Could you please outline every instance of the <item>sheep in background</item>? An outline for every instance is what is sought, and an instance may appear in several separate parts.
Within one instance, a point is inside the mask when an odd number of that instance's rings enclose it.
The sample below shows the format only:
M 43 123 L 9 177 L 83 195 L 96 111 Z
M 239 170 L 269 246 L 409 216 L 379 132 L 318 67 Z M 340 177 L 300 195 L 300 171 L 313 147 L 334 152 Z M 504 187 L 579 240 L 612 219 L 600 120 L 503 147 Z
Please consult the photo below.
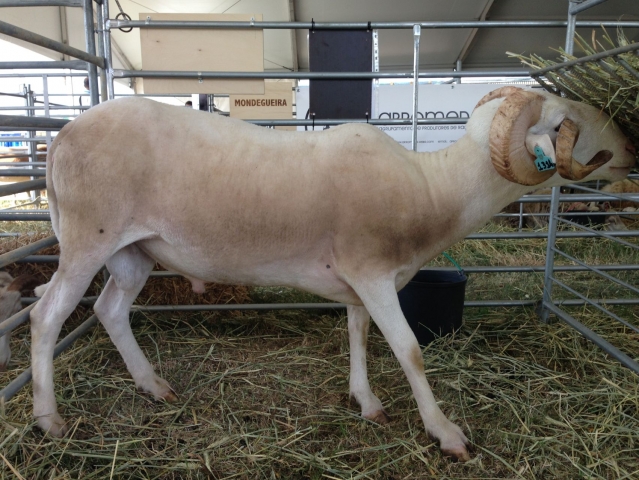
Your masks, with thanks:
M 36 290 L 42 297 L 31 313 L 34 414 L 40 427 L 54 436 L 65 435 L 67 424 L 57 412 L 53 378 L 53 350 L 61 327 L 105 262 L 112 275 L 93 308 L 121 354 L 138 388 L 160 399 L 178 401 L 168 382 L 156 375 L 131 332 L 128 311 L 156 262 L 193 280 L 246 285 L 282 285 L 301 289 L 347 304 L 351 370 L 350 392 L 366 418 L 381 422 L 389 420 L 379 399 L 371 392 L 366 369 L 366 338 L 371 316 L 392 348 L 409 381 L 427 432 L 440 443 L 443 453 L 464 461 L 469 459 L 466 435 L 441 412 L 425 377 L 422 352 L 403 315 L 396 294 L 426 262 L 485 223 L 504 206 L 532 190 L 587 179 L 624 179 L 636 161 L 624 136 L 597 109 L 547 94 L 507 87 L 487 95 L 469 119 L 466 135 L 449 148 L 431 153 L 410 152 L 374 126 L 352 123 L 320 132 L 292 132 L 265 129 L 237 120 L 135 98 L 113 100 L 93 108 L 65 126 L 55 140 L 47 160 L 47 180 L 52 224 L 61 246 L 59 268 L 49 283 Z M 556 167 L 538 171 L 532 153 L 537 146 L 556 159 Z M 207 208 L 195 209 L 204 193 L 208 199 Z
M 14 279 L 7 271 L 0 271 L 0 323 L 21 310 L 22 306 L 20 301 L 21 297 L 21 291 L 31 289 L 40 283 L 35 277 L 28 275 L 21 275 Z M 0 371 L 5 371 L 11 358 L 10 341 L 10 333 L 0 337 Z

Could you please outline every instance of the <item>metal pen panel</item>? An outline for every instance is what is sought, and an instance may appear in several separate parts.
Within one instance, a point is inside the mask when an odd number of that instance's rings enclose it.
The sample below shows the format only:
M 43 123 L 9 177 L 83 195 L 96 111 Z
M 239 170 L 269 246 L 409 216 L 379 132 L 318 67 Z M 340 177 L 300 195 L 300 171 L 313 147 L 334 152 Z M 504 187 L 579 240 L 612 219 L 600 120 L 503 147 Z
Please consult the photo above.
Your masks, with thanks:
M 46 179 L 37 179 L 39 180 L 34 180 L 14 183 L 12 184 L 0 186 L 0 197 L 34 190 L 45 189 L 46 187 Z M 2 172 L 0 169 L 0 175 Z
M 0 33 L 52 50 L 68 55 L 104 68 L 104 60 L 100 57 L 86 53 L 81 50 L 77 49 L 35 33 L 10 24 L 0 20 Z
M 93 315 L 61 340 L 56 346 L 54 350 L 53 359 L 57 358 L 60 354 L 70 347 L 76 340 L 85 334 L 98 323 L 98 319 L 96 315 Z M 13 397 L 17 392 L 31 380 L 32 376 L 32 367 L 29 367 L 19 375 L 8 385 L 0 391 L 0 401 L 7 401 Z
M 425 29 L 523 28 L 564 28 L 568 25 L 566 21 L 450 21 L 416 22 L 284 22 L 248 21 L 241 22 L 229 21 L 191 21 L 125 20 L 107 19 L 107 28 L 135 28 L 198 29 L 294 29 L 310 30 L 333 29 L 361 30 L 374 29 L 413 29 L 416 24 Z M 639 27 L 639 21 L 581 21 L 576 23 L 576 27 L 619 27 L 634 28 Z
M 0 69 L 63 69 L 86 70 L 88 64 L 84 61 L 77 60 L 75 61 L 14 61 L 0 62 Z
M 228 72 L 194 71 L 169 71 L 147 70 L 126 70 L 118 69 L 113 71 L 113 76 L 119 78 L 177 78 L 198 80 L 203 79 L 332 79 L 413 79 L 413 72 L 402 72 L 398 71 L 392 72 Z M 531 77 L 531 71 L 522 69 L 513 69 L 511 70 L 467 70 L 460 72 L 449 70 L 445 71 L 423 72 L 419 73 L 419 78 L 433 78 L 466 77 L 472 78 L 481 77 Z
M 0 268 L 3 268 L 11 264 L 40 250 L 58 244 L 58 240 L 54 235 L 49 237 L 42 239 L 4 254 L 0 255 Z

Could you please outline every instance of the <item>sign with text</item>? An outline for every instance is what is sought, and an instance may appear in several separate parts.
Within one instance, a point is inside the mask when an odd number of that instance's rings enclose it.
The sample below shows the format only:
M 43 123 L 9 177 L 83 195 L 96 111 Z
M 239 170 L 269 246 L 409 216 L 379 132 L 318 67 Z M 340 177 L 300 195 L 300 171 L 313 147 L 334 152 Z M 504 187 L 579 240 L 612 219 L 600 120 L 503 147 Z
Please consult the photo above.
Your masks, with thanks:
M 476 104 L 487 93 L 503 86 L 499 84 L 454 84 L 428 85 L 419 86 L 418 118 L 422 119 L 469 118 Z M 401 85 L 379 85 L 374 94 L 373 118 L 382 119 L 412 119 L 413 86 L 409 84 Z M 442 124 L 444 125 L 418 125 L 418 151 L 434 151 L 445 148 L 463 136 L 466 130 L 464 125 Z M 378 127 L 406 148 L 411 150 L 412 132 L 412 125 L 388 125 Z M 308 92 L 301 86 L 296 96 L 297 118 L 304 119 L 308 108 Z M 324 127 L 315 127 L 316 131 Z M 298 130 L 306 130 L 303 126 Z
M 293 94 L 292 90 L 293 86 L 292 82 L 286 81 L 282 82 L 265 82 L 265 91 L 264 95 L 229 95 L 230 115 L 231 117 L 243 119 L 293 119 L 292 114 Z M 275 127 L 278 129 L 295 130 L 295 127 Z

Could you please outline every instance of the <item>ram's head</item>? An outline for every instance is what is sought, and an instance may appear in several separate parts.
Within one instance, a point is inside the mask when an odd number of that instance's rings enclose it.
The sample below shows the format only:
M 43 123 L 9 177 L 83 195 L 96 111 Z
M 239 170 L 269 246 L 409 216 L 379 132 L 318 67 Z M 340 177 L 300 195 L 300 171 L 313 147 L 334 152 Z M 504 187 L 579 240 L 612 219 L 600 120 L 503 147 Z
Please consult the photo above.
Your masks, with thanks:
M 557 97 L 545 92 L 536 92 L 515 87 L 503 87 L 488 94 L 478 104 L 476 108 L 496 110 L 492 118 L 488 134 L 490 154 L 493 165 L 499 174 L 510 181 L 524 185 L 535 186 L 544 183 L 556 174 L 566 180 L 550 183 L 557 184 L 590 179 L 603 179 L 614 181 L 626 177 L 635 162 L 636 152 L 632 145 L 606 114 L 591 106 Z

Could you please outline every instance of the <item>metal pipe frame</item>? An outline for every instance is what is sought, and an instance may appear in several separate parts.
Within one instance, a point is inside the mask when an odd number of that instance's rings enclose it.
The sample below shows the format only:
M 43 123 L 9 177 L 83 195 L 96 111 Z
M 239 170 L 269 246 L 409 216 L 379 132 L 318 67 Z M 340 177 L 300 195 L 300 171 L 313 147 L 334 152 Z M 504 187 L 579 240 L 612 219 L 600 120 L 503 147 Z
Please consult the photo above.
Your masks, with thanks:
M 419 82 L 419 57 L 420 45 L 421 29 L 420 25 L 414 25 L 413 29 L 414 43 L 414 53 L 413 76 L 413 105 L 412 128 L 412 150 L 416 152 L 418 145 L 417 137 L 418 115 L 418 104 Z
M 42 221 L 50 222 L 51 220 L 50 215 L 38 214 L 8 214 L 0 213 L 0 221 L 35 221 L 44 222 Z
M 559 200 L 559 190 L 556 186 L 553 191 L 550 215 L 546 265 L 544 275 L 544 289 L 542 302 L 538 312 L 542 321 L 547 322 L 550 314 L 554 314 L 592 342 L 632 371 L 639 374 L 639 364 L 557 306 L 552 300 L 552 288 L 555 283 L 587 304 L 596 308 L 634 331 L 639 332 L 639 328 L 627 322 L 601 306 L 598 301 L 593 301 L 557 279 L 553 273 L 559 269 L 554 266 L 555 253 L 586 269 L 637 294 L 639 289 L 628 283 L 606 273 L 601 269 L 587 264 L 568 254 L 556 247 L 555 241 L 558 236 L 557 227 L 559 222 L 568 224 L 585 232 L 617 242 L 627 247 L 639 250 L 639 245 L 623 241 L 603 232 L 598 232 L 558 216 Z M 588 62 L 601 62 L 603 57 L 614 56 L 633 51 L 639 51 L 639 43 L 584 57 L 533 72 L 533 77 L 537 78 L 546 73 L 559 70 Z M 571 55 L 573 51 L 575 27 L 576 23 L 576 14 L 605 0 L 589 0 L 582 2 L 575 0 L 570 0 L 568 16 L 568 24 L 565 50 L 567 54 Z M 621 65 L 633 75 L 639 76 L 631 66 Z M 588 192 L 597 192 L 587 187 L 577 186 L 577 189 Z M 606 64 L 604 69 L 613 74 Z M 611 195 L 623 199 L 624 196 Z M 610 304 L 610 300 L 603 302 Z
M 102 42 L 104 51 L 99 53 L 103 56 L 104 63 L 101 67 L 105 72 L 106 78 L 107 96 L 108 100 L 114 99 L 114 86 L 113 67 L 111 45 L 110 27 L 108 27 L 109 13 L 109 1 L 103 1 L 101 6 L 102 14 L 101 18 L 102 22 L 98 27 L 103 37 Z
M 37 179 L 39 180 L 34 180 L 15 183 L 7 185 L 0 186 L 0 197 L 30 191 L 44 189 L 46 188 L 46 179 Z M 0 177 L 2 171 L 0 169 Z
M 19 260 L 35 253 L 40 250 L 57 244 L 58 240 L 54 235 L 49 237 L 42 239 L 25 246 L 16 249 L 10 252 L 0 255 L 0 268 L 3 268 Z
M 118 69 L 113 71 L 113 76 L 117 78 L 159 78 L 202 79 L 335 79 L 413 79 L 414 72 L 287 72 L 227 72 L 183 71 L 133 70 L 126 70 Z M 418 74 L 420 78 L 473 77 L 531 77 L 530 70 L 518 69 L 514 70 L 491 71 L 487 70 L 466 70 L 458 72 L 452 70 L 448 71 L 422 72 Z
M 76 7 L 83 7 L 82 0 L 0 0 L 0 7 L 22 7 L 45 6 L 53 6 Z
M 0 78 L 32 78 L 41 77 L 42 75 L 46 75 L 51 78 L 54 77 L 85 77 L 87 73 L 59 73 L 37 72 L 33 72 L 31 73 L 26 73 L 4 74 L 0 74 Z M 62 95 L 56 95 L 59 96 L 66 96 L 66 94 Z M 82 62 L 85 64 L 86 68 L 86 62 Z
M 0 111 L 16 111 L 23 110 L 27 111 L 31 110 L 35 111 L 52 110 L 85 110 L 89 108 L 85 106 L 52 106 L 48 107 L 42 106 L 31 106 L 27 107 L 23 106 L 22 107 L 16 106 L 11 106 L 7 107 L 0 107 Z M 44 118 L 50 118 L 45 116 Z
M 556 306 L 552 303 L 548 303 L 544 302 L 544 307 L 563 321 L 576 330 L 582 335 L 614 358 L 622 364 L 639 375 L 639 364 L 608 342 L 561 309 Z M 611 302 L 606 303 L 611 304 Z
M 544 283 L 541 308 L 540 307 L 539 315 L 542 322 L 548 323 L 550 311 L 544 305 L 551 303 L 552 293 L 552 284 L 551 277 L 553 276 L 554 260 L 554 247 L 556 242 L 558 221 L 560 187 L 552 187 L 548 237 L 546 253 L 546 266 L 544 274 Z M 566 31 L 565 51 L 569 56 L 573 52 L 575 28 L 576 28 L 576 15 L 571 13 L 570 10 L 574 3 L 573 0 L 570 0 Z
M 99 55 L 104 56 L 104 35 L 102 31 L 103 25 L 104 24 L 102 6 L 101 0 L 98 3 L 98 8 L 96 8 L 97 38 L 97 49 Z M 100 93 L 101 97 L 100 99 L 103 103 L 108 100 L 107 91 L 107 82 L 106 73 L 104 69 L 99 69 L 100 87 Z
M 585 302 L 585 303 L 594 307 L 600 311 L 608 315 L 614 319 L 628 328 L 639 334 L 639 327 L 633 325 L 623 319 L 605 308 L 600 304 L 589 299 L 580 293 L 559 280 L 551 276 L 551 280 L 555 283 L 579 298 Z
M 41 168 L 37 169 L 19 168 L 13 168 L 15 169 L 8 168 L 10 169 L 0 170 L 0 176 L 4 176 L 11 177 L 13 176 L 18 177 L 27 176 L 38 177 L 42 177 L 46 176 L 46 170 Z M 10 136 L 6 138 L 11 138 Z M 27 165 L 27 163 L 24 164 Z
M 596 231 L 593 229 L 588 227 L 561 217 L 557 215 L 557 220 L 561 222 L 572 226 L 586 232 L 592 233 L 607 239 L 612 240 L 620 244 L 633 249 L 639 250 L 639 245 L 624 241 L 612 236 L 605 232 L 601 231 Z
M 639 288 L 633 286 L 626 282 L 621 280 L 598 269 L 597 267 L 589 265 L 570 255 L 557 248 L 553 247 L 553 251 L 557 253 L 570 261 L 582 266 L 592 272 L 598 274 L 602 277 L 610 281 L 628 289 L 636 294 L 639 294 Z
M 0 337 L 12 331 L 19 326 L 29 320 L 30 312 L 35 306 L 35 301 L 33 303 L 20 311 L 16 313 L 0 323 Z
M 61 340 L 56 346 L 54 350 L 53 359 L 57 358 L 61 353 L 67 349 L 79 338 L 85 334 L 98 323 L 98 319 L 96 315 L 93 315 Z M 0 401 L 7 401 L 13 397 L 17 392 L 31 380 L 32 376 L 32 368 L 29 367 L 4 388 L 0 392 Z
M 0 167 L 14 167 L 17 165 L 24 164 L 24 162 L 17 163 L 13 162 L 2 162 L 0 161 Z M 29 162 L 28 165 L 33 166 L 41 167 L 45 167 L 46 166 L 46 162 Z M 29 157 L 29 155 L 21 155 L 22 158 Z M 13 158 L 12 156 L 8 156 L 5 158 Z M 0 156 L 0 160 L 4 157 Z M 39 154 L 42 155 L 42 152 Z
M 194 21 L 124 20 L 108 19 L 105 26 L 109 29 L 122 28 L 152 28 L 175 29 L 302 29 L 310 30 L 331 29 L 349 30 L 412 29 L 417 25 L 424 29 L 493 28 L 564 28 L 568 25 L 566 21 L 438 21 L 417 23 L 413 22 L 301 22 L 229 21 Z M 581 21 L 576 23 L 576 27 L 617 27 L 634 28 L 639 27 L 639 21 L 606 21 L 602 22 L 590 21 Z
M 10 24 L 0 20 L 0 33 L 52 50 L 59 52 L 104 68 L 104 59 L 95 55 L 90 54 L 35 33 Z
M 40 117 L 32 117 L 8 115 L 0 115 L 0 129 L 4 130 L 4 127 L 19 128 L 26 130 L 59 130 L 65 126 L 71 120 Z
M 86 50 L 89 55 L 96 56 L 95 30 L 94 26 L 93 9 L 93 0 L 84 0 L 83 11 L 84 17 L 85 39 Z M 87 63 L 88 69 L 89 86 L 91 106 L 99 105 L 99 92 L 97 68 L 96 64 Z
M 83 70 L 87 70 L 87 63 L 80 60 L 74 61 L 26 61 L 4 62 L 0 62 L 0 69 L 62 69 Z

